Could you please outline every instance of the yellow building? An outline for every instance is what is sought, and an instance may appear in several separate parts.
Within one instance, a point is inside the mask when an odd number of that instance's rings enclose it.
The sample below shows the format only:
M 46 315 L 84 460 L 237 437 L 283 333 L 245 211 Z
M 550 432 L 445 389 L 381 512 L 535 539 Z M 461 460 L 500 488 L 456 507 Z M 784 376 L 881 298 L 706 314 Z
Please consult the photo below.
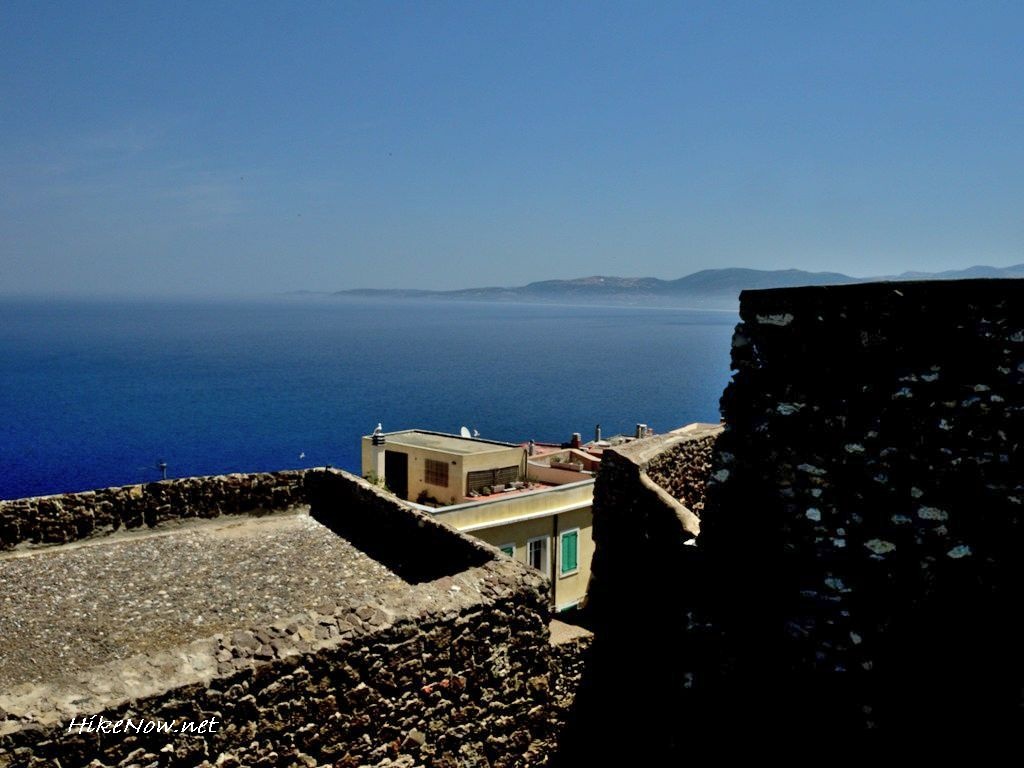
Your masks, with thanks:
M 471 494 L 524 480 L 526 476 L 526 449 L 518 445 L 421 430 L 409 430 L 385 433 L 378 427 L 374 434 L 362 438 L 362 475 L 386 481 L 387 487 L 398 496 L 409 501 L 431 502 L 441 505 L 458 503 L 472 498 Z
M 592 532 L 592 512 L 594 480 L 590 478 L 565 485 L 544 487 L 507 494 L 500 494 L 483 499 L 431 510 L 435 516 L 459 530 L 470 534 L 498 548 L 515 559 L 533 566 L 549 577 L 552 583 L 552 603 L 556 610 L 564 610 L 578 606 L 587 593 L 594 547 Z
M 386 433 L 379 429 L 362 439 L 362 474 L 386 485 L 392 492 L 424 509 L 443 521 L 494 546 L 519 561 L 532 565 L 551 579 L 553 605 L 557 611 L 577 607 L 586 595 L 594 547 L 592 532 L 593 473 L 543 469 L 531 461 L 525 446 L 454 435 L 417 430 Z

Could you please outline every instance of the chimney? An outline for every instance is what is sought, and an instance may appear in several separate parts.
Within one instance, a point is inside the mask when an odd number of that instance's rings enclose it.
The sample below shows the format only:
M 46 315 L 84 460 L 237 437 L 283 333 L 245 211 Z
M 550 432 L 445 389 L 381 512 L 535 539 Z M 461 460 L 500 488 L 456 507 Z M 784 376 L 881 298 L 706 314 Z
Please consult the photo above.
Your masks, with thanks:
M 648 428 L 646 424 L 638 423 L 636 427 L 635 437 L 639 439 L 647 436 L 647 432 Z
M 572 448 L 580 449 L 581 444 L 581 435 L 577 432 L 573 432 L 570 443 Z
M 382 426 L 379 422 L 372 435 L 372 470 L 378 481 L 382 483 L 385 479 L 385 465 L 386 437 L 383 432 Z
M 601 425 L 597 424 L 595 427 L 595 443 L 601 442 Z

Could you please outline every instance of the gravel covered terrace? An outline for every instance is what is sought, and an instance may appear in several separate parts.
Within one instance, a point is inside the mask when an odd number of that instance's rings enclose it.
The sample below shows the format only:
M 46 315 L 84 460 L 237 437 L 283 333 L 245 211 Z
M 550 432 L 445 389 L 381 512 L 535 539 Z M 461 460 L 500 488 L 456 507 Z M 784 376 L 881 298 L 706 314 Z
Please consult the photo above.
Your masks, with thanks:
M 334 532 L 311 517 L 307 506 L 283 512 L 178 521 L 147 529 L 121 530 L 105 537 L 50 547 L 22 548 L 0 553 L 0 639 L 0 735 L 27 722 L 52 723 L 132 699 L 228 674 L 262 662 L 304 653 L 425 613 L 458 611 L 493 596 L 493 564 L 480 569 L 481 560 L 427 581 L 408 581 L 341 532 Z
M 0 658 L 0 688 L 26 682 L 37 683 L 87 670 L 101 663 L 170 649 L 201 636 L 252 624 L 266 624 L 321 605 L 324 595 L 336 595 L 357 605 L 407 586 L 391 572 L 304 514 L 290 514 L 196 522 L 169 530 L 139 531 L 78 544 L 0 556 L 0 583 L 6 585 L 0 622 L 0 636 L 5 637 L 5 653 Z

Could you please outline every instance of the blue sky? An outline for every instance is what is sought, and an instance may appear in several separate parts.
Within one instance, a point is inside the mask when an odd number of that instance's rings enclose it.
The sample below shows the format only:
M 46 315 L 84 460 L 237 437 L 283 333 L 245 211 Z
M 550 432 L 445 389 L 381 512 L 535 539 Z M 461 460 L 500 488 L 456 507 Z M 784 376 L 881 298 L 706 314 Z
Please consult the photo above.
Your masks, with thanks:
M 235 294 L 373 287 L 457 288 L 599 274 L 672 278 L 713 267 L 797 268 L 863 275 L 1024 263 L 1024 5 L 1017 3 L 520 3 L 28 3 L 0 3 L 0 293 Z

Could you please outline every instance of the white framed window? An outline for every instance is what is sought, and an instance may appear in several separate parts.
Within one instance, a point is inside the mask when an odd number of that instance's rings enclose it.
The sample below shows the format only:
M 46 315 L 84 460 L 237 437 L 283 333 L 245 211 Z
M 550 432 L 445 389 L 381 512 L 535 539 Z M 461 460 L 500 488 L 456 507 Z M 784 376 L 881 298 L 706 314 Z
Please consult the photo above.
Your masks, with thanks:
M 545 536 L 527 540 L 527 564 L 542 572 L 546 575 L 550 575 L 549 537 Z
M 515 543 L 507 543 L 507 544 L 498 545 L 498 549 L 503 553 L 510 557 L 515 558 Z
M 558 560 L 558 571 L 560 578 L 576 574 L 579 570 L 579 544 L 580 528 L 574 528 L 563 531 L 559 535 Z

